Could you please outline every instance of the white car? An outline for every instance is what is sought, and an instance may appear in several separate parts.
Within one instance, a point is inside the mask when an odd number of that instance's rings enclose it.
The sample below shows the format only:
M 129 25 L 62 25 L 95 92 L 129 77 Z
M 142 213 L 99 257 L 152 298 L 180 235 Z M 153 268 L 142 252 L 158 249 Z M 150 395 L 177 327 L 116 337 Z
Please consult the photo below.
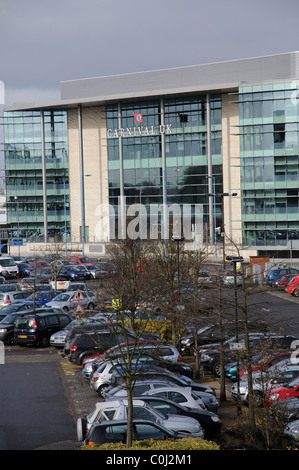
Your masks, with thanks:
M 188 416 L 176 415 L 166 415 L 163 413 L 154 409 L 150 405 L 139 399 L 133 400 L 133 419 L 142 419 L 151 421 L 163 426 L 167 429 L 178 432 L 188 433 L 190 436 L 198 438 L 204 438 L 204 432 L 201 426 L 197 420 Z M 90 412 L 86 418 L 78 418 L 77 423 L 77 436 L 79 441 L 83 441 L 87 430 L 95 423 L 99 423 L 103 421 L 120 420 L 127 419 L 128 413 L 128 399 L 122 399 L 113 401 L 96 403 L 95 408 Z
M 152 395 L 170 399 L 176 402 L 193 409 L 197 409 L 206 410 L 206 407 L 203 401 L 196 393 L 191 390 L 191 387 L 187 387 L 173 386 L 166 382 L 156 381 L 136 382 L 133 391 L 133 396 Z M 127 392 L 124 385 L 106 389 L 103 393 L 105 401 L 120 398 L 127 398 Z M 157 391 L 160 395 L 155 395 Z M 168 398 L 171 394 L 172 398 Z
M 62 293 L 57 296 L 50 302 L 47 305 L 51 307 L 55 307 L 63 310 L 69 312 L 74 313 L 79 303 L 83 309 L 88 309 L 90 310 L 96 307 L 98 303 L 98 299 L 94 293 L 90 291 L 80 291 L 79 295 L 77 292 L 72 291 L 68 292 L 69 291 Z

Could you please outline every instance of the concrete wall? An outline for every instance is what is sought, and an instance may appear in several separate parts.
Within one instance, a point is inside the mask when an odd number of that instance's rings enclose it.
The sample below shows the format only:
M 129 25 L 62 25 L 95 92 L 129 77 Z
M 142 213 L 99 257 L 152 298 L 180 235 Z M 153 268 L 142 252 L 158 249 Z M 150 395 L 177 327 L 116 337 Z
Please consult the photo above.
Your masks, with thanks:
M 238 196 L 224 196 L 223 200 L 224 208 L 225 234 L 228 238 L 238 245 L 241 244 L 242 239 L 241 212 L 241 193 L 240 170 L 240 146 L 238 133 L 239 113 L 237 99 L 237 95 L 224 94 L 222 97 L 222 143 L 223 165 L 223 192 L 231 194 L 236 192 Z
M 89 241 L 97 243 L 107 239 L 107 234 L 100 233 L 96 228 L 101 215 L 101 205 L 108 205 L 108 180 L 106 126 L 105 110 L 101 107 L 82 108 L 83 148 L 85 218 L 85 224 L 89 229 Z M 68 111 L 69 153 L 70 195 L 71 217 L 71 237 L 73 242 L 80 242 L 81 238 L 82 214 L 82 200 L 81 178 L 78 121 L 78 109 L 73 109 Z

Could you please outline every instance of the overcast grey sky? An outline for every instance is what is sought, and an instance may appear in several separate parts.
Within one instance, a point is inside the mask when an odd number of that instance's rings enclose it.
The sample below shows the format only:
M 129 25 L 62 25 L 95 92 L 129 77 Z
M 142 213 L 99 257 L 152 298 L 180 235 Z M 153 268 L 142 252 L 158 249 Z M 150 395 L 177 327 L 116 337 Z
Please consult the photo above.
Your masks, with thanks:
M 298 50 L 298 32 L 299 4 L 298 0 L 152 0 L 50 0 L 0 0 L 1 79 L 5 86 L 6 105 L 60 100 L 60 81 L 176 67 L 289 52 Z

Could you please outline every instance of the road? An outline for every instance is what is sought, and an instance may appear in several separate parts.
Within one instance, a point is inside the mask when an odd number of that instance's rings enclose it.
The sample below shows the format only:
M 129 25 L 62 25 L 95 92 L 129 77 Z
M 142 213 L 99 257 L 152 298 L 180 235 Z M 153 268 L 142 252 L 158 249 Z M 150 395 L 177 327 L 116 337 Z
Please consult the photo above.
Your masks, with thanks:
M 1 376 L 0 389 L 0 450 L 32 450 L 56 442 L 75 439 L 75 427 L 70 405 L 61 377 L 57 352 L 49 350 L 27 349 L 14 346 L 5 349 L 5 364 L 0 365 Z

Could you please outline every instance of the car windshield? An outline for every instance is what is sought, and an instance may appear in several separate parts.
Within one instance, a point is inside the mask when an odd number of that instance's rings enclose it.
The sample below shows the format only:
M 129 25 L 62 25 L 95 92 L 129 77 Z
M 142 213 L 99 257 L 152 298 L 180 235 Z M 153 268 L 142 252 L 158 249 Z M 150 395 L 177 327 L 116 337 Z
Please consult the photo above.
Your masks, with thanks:
M 0 289 L 1 292 L 8 292 L 17 291 L 17 286 L 15 285 L 9 285 L 1 284 Z
M 71 296 L 67 294 L 63 293 L 61 294 L 60 294 L 55 297 L 54 297 L 53 301 L 64 302 L 62 301 L 67 301 L 69 300 Z
M 28 301 L 35 300 L 40 300 L 44 297 L 44 293 L 42 292 L 36 292 L 35 294 L 33 293 L 29 295 L 31 296 L 28 296 L 26 300 L 30 300 Z
M 293 388 L 297 386 L 298 384 L 299 386 L 299 377 L 296 377 L 296 378 L 292 380 L 287 384 L 287 388 Z
M 19 328 L 33 328 L 34 326 L 34 322 L 35 322 L 34 318 L 18 318 L 16 322 L 16 327 Z
M 12 314 L 8 314 L 10 315 L 6 315 L 5 318 L 3 318 L 0 322 L 0 323 L 4 323 L 9 324 L 14 323 L 16 319 L 16 316 Z
M 5 259 L 0 259 L 0 265 L 4 267 L 11 266 L 15 266 L 15 261 L 13 259 L 9 258 L 3 258 Z

